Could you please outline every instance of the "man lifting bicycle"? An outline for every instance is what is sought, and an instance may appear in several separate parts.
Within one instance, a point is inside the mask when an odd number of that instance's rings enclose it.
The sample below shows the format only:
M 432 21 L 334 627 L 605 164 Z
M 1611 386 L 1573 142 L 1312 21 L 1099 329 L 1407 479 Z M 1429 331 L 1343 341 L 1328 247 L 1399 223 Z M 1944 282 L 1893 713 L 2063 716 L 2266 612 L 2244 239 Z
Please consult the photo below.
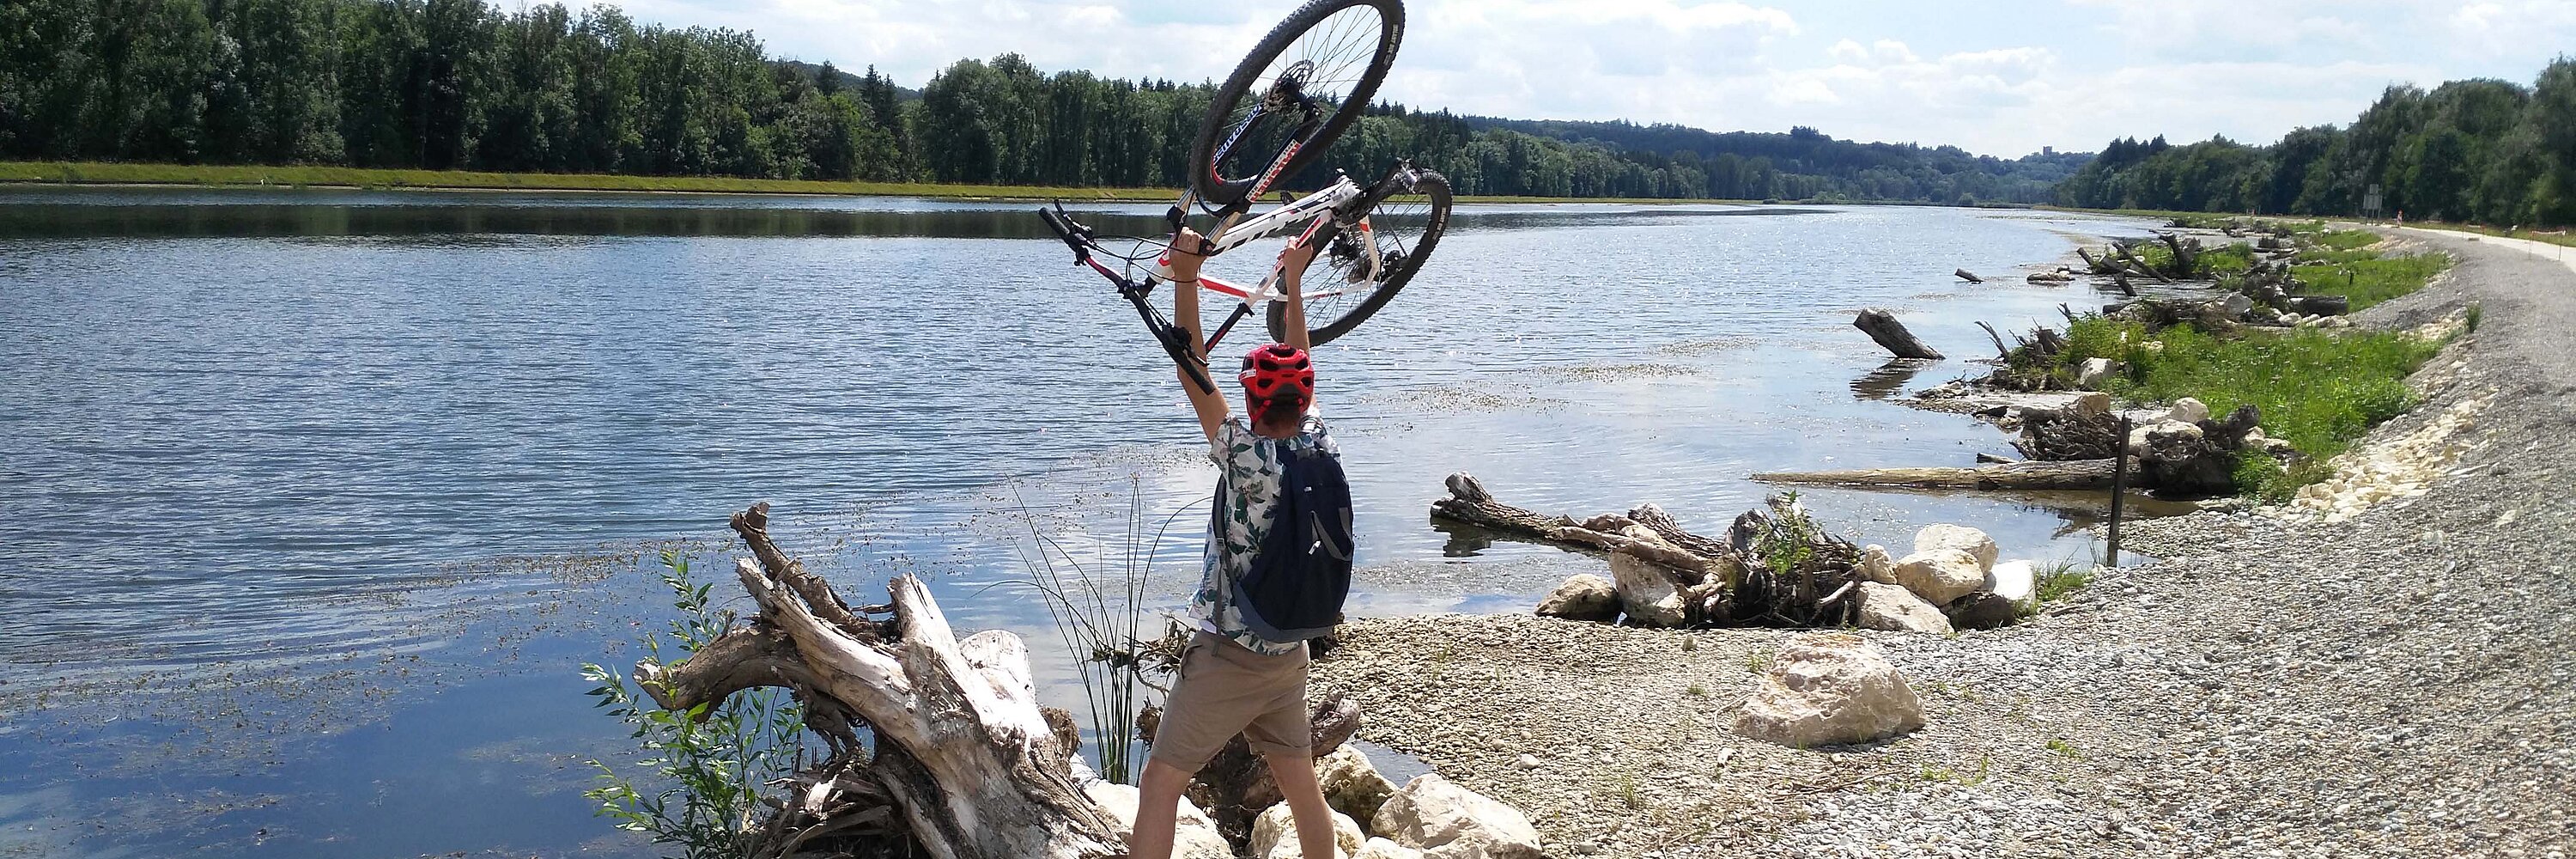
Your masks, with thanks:
M 1142 779 L 1136 823 L 1129 842 L 1131 859 L 1169 859 L 1178 800 L 1196 771 L 1239 732 L 1264 759 L 1293 815 L 1304 859 L 1334 859 L 1336 852 L 1332 817 L 1313 770 L 1306 689 L 1309 654 L 1304 640 L 1279 641 L 1261 634 L 1266 625 L 1246 617 L 1229 589 L 1240 585 L 1274 527 L 1283 484 L 1283 464 L 1293 455 L 1339 456 L 1314 405 L 1314 379 L 1299 276 L 1316 254 L 1313 247 L 1293 243 L 1279 258 L 1279 288 L 1284 308 L 1286 342 L 1262 345 L 1245 357 L 1237 377 L 1244 387 L 1244 417 L 1233 416 L 1222 393 L 1198 386 L 1185 366 L 1178 373 L 1220 469 L 1219 508 L 1212 517 L 1200 584 L 1189 607 L 1198 631 L 1184 649 Z M 1177 321 L 1204 362 L 1198 276 L 1205 257 L 1183 250 L 1203 247 L 1196 232 L 1183 229 L 1168 257 Z

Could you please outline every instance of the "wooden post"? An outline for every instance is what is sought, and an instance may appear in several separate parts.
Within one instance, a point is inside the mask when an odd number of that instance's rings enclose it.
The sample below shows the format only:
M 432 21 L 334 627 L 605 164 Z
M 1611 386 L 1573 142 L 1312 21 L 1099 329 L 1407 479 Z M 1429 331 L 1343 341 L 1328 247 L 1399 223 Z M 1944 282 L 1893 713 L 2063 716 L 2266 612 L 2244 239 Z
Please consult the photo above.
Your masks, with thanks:
M 1853 324 L 1873 338 L 1878 344 L 1887 349 L 1897 358 L 1940 360 L 1943 355 L 1920 341 L 1885 309 L 1869 308 L 1859 312 Z
M 2108 566 L 2117 567 L 2120 548 L 2120 530 L 2129 456 L 2127 451 L 2128 439 L 2133 431 L 2131 419 L 2125 415 L 2120 419 L 2112 484 L 2112 494 L 2106 553 Z

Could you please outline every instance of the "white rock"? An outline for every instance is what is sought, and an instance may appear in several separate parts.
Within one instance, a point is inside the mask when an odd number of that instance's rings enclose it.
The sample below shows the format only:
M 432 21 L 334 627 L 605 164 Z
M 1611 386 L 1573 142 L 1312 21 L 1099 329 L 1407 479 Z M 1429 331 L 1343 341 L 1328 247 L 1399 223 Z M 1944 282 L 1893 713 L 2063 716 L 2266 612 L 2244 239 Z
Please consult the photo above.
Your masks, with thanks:
M 1950 623 L 1941 611 L 1905 587 L 1871 581 L 1859 583 L 1859 609 L 1858 626 L 1865 629 L 1928 634 L 1948 634 L 1953 631 Z
M 1680 627 L 1685 621 L 1684 600 L 1678 589 L 1677 574 L 1665 567 L 1623 552 L 1613 552 L 1610 564 L 1622 611 L 1636 624 L 1649 627 Z
M 1923 528 L 1915 538 L 1914 552 L 1919 554 L 1942 548 L 1956 548 L 1967 552 L 1975 558 L 1981 572 L 1997 560 L 1999 552 L 1993 540 L 1981 530 L 1965 526 L 1938 524 Z
M 1352 859 L 1421 859 L 1424 855 L 1421 851 L 1403 846 L 1383 837 L 1374 837 L 1369 839 Z
M 2080 387 L 2089 388 L 2097 387 L 2109 378 L 2114 365 L 2109 359 L 2096 357 L 2087 359 L 2080 363 L 2076 375 L 2075 384 Z
M 1610 579 L 1595 574 L 1586 573 L 1570 576 L 1536 606 L 1536 614 L 1543 616 L 1603 622 L 1615 620 L 1621 609 L 1618 591 Z
M 1175 859 L 1233 859 L 1233 850 L 1212 819 L 1185 797 L 1178 800 L 1175 835 L 1172 854 Z M 1139 800 L 1139 788 L 1105 781 L 1091 781 L 1083 784 L 1084 794 L 1103 810 L 1115 830 L 1121 833 L 1132 833 Z
M 1876 544 L 1870 544 L 1863 549 L 1855 571 L 1864 579 L 1868 581 L 1892 584 L 1898 583 L 1894 574 L 1895 560 L 1884 547 Z
M 1251 835 L 1253 855 L 1262 859 L 1302 859 L 1302 846 L 1293 822 L 1293 813 L 1285 802 L 1270 806 L 1256 818 Z M 1339 812 L 1332 812 L 1336 848 L 1335 856 L 1350 857 L 1359 850 L 1365 837 L 1357 823 Z
M 1735 718 L 1732 730 L 1744 736 L 1799 748 L 1860 743 L 1918 729 L 1924 725 L 1920 701 L 1896 669 L 1874 648 L 1859 636 L 1837 633 L 1802 634 L 1784 645 Z
M 2112 402 L 2109 394 L 2097 391 L 2080 394 L 2070 407 L 2071 411 L 2077 414 L 2098 415 L 2109 414 Z
M 2203 402 L 2191 397 L 2184 397 L 2174 403 L 2166 418 L 2168 420 L 2194 424 L 2209 417 L 2210 410 Z
M 1894 572 L 1898 583 L 1934 605 L 1943 605 L 1978 589 L 1985 581 L 1985 570 L 1976 557 L 1963 550 L 1952 548 L 1942 548 L 1910 555 L 1898 562 Z
M 1521 812 L 1495 800 L 1457 786 L 1436 774 L 1425 774 L 1414 778 L 1384 804 L 1372 821 L 1371 830 L 1400 845 L 1423 850 L 1425 859 L 1540 859 L 1542 852 L 1538 833 Z
M 2034 591 L 2037 571 L 2033 563 L 2024 559 L 1996 564 L 1989 572 L 1983 590 L 2017 602 L 2029 599 Z
M 1370 819 L 1386 798 L 1394 792 L 1396 786 L 1378 771 L 1364 753 L 1346 743 L 1316 762 L 1317 779 L 1331 807 L 1358 820 Z

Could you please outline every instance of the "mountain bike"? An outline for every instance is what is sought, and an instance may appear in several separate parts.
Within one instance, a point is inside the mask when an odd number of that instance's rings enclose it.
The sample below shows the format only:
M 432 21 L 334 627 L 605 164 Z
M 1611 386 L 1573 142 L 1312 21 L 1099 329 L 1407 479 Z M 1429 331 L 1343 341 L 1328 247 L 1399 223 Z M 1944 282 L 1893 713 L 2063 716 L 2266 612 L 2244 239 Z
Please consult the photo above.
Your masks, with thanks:
M 1404 28 L 1401 0 L 1313 0 L 1289 15 L 1262 40 L 1217 90 L 1193 148 L 1188 186 L 1165 216 L 1175 238 L 1194 211 L 1215 220 L 1198 251 L 1211 257 L 1263 238 L 1293 232 L 1297 243 L 1319 247 L 1314 261 L 1327 275 L 1301 277 L 1311 342 L 1320 346 L 1348 333 L 1383 307 L 1417 273 L 1445 230 L 1452 202 L 1449 184 L 1435 172 L 1400 163 L 1366 187 L 1341 174 L 1321 190 L 1299 197 L 1282 190 L 1278 207 L 1252 215 L 1279 182 L 1312 165 L 1338 136 L 1359 120 L 1391 64 Z M 1169 241 L 1130 236 L 1128 252 L 1111 251 L 1092 229 L 1079 223 L 1060 204 L 1039 214 L 1078 258 L 1116 285 L 1165 349 L 1202 389 L 1214 392 L 1201 356 L 1262 304 L 1272 339 L 1285 340 L 1285 306 L 1275 300 L 1281 272 L 1274 269 L 1256 285 L 1232 284 L 1201 274 L 1201 287 L 1241 299 L 1235 310 L 1201 345 L 1193 343 L 1147 301 L 1154 287 L 1168 279 Z

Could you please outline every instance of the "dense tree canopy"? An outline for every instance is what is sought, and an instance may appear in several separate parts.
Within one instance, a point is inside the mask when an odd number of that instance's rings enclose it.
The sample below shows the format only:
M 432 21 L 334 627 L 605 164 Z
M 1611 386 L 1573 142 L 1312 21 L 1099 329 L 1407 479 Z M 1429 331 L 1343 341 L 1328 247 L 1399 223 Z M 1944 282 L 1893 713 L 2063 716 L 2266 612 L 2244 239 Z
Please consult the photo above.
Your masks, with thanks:
M 1078 71 L 1043 73 L 1016 55 L 954 63 L 912 94 L 880 75 L 771 59 L 748 32 L 639 25 L 612 7 L 528 6 L 512 13 L 480 0 L 11 0 L 0 4 L 0 158 L 275 164 L 1176 188 L 1212 88 L 1206 84 L 1109 79 Z M 1369 175 L 1407 157 L 1448 174 L 1460 192 L 1501 195 L 2039 202 L 2083 157 L 2048 155 L 2008 162 L 1945 148 L 1843 142 L 1806 128 L 1786 134 L 1716 134 L 1677 126 L 1494 120 L 1378 104 L 1324 162 Z M 1330 176 L 1321 166 L 1291 181 L 1312 186 Z
M 2113 141 L 2095 160 L 2058 187 L 2059 202 L 2074 206 L 2323 215 L 2360 215 L 2371 187 L 2378 186 L 2382 211 L 2416 218 L 2508 224 L 2567 224 L 2576 221 L 2576 60 L 2562 58 L 2549 66 L 2531 87 L 2489 79 L 2452 81 L 2428 91 L 2412 86 L 2392 86 L 2348 127 L 2301 128 L 2269 146 L 2248 146 L 2221 138 L 2175 147 L 2160 137 L 2144 143 L 2129 139 Z

